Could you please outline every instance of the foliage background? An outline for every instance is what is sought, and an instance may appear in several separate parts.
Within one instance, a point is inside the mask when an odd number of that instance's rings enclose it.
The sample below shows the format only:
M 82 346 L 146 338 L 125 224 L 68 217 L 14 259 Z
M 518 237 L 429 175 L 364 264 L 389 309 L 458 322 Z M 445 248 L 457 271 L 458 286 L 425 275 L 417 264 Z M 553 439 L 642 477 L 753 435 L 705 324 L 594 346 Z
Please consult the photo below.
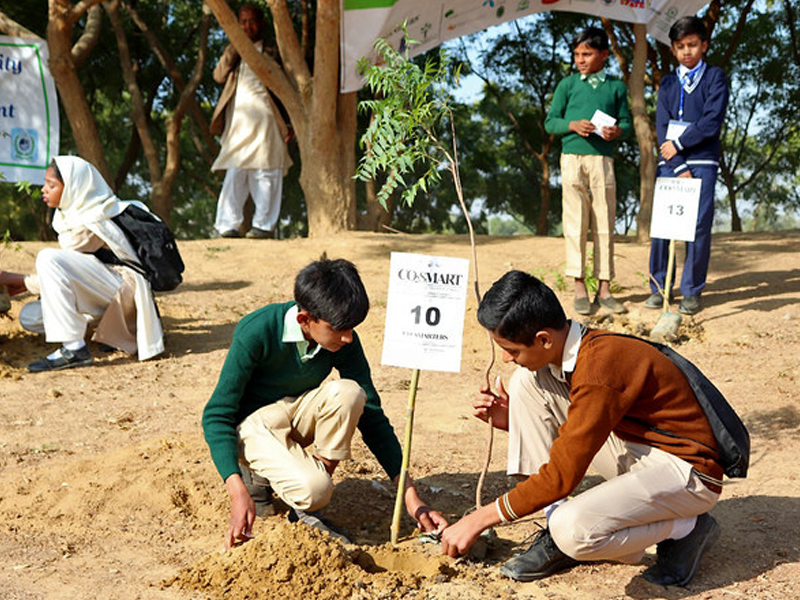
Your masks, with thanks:
M 545 223 L 541 233 L 560 234 L 559 139 L 548 148 L 542 122 L 555 84 L 571 70 L 571 39 L 575 32 L 589 24 L 600 25 L 597 19 L 556 12 L 537 15 L 450 43 L 450 49 L 463 64 L 467 87 L 451 84 L 464 192 L 478 232 L 509 234 L 537 231 L 537 222 Z M 798 134 L 795 116 L 800 112 L 800 55 L 797 37 L 798 17 L 791 3 L 734 1 L 714 2 L 708 10 L 718 13 L 708 61 L 725 67 L 732 85 L 731 106 L 723 135 L 724 158 L 718 191 L 718 229 L 764 230 L 798 226 Z M 99 42 L 78 72 L 97 123 L 109 163 L 115 174 L 119 197 L 148 200 L 150 180 L 130 114 L 130 99 L 122 76 L 114 34 L 105 14 Z M 202 142 L 198 124 L 186 116 L 181 135 L 181 168 L 173 198 L 172 226 L 179 238 L 201 238 L 213 235 L 213 220 L 222 174 L 208 171 L 215 154 Z M 193 0 L 138 0 L 135 10 L 154 30 L 183 73 L 190 72 L 196 56 L 201 4 Z M 155 137 L 163 146 L 165 118 L 177 103 L 177 90 L 137 28 L 123 11 L 127 36 L 140 85 L 150 106 L 149 121 Z M 411 207 L 394 201 L 389 226 L 408 232 L 466 232 L 448 174 Z M 47 212 L 35 190 L 0 182 L 0 230 L 19 240 L 51 238 Z M 638 207 L 638 149 L 633 137 L 620 144 L 615 160 L 618 182 L 618 233 L 631 233 Z M 307 234 L 306 209 L 299 182 L 300 160 L 296 143 L 289 143 L 295 164 L 285 179 L 280 235 L 287 237 Z M 211 71 L 227 41 L 223 32 L 216 24 L 209 41 L 208 58 L 196 99 L 209 119 L 221 87 L 212 80 Z M 44 38 L 48 15 L 38 3 L 1 1 L 0 11 Z M 671 67 L 668 49 L 652 41 L 647 104 L 652 115 L 659 77 Z M 61 106 L 61 154 L 75 153 L 75 142 Z M 612 23 L 623 56 L 630 59 L 630 26 Z M 365 213 L 369 196 L 360 182 L 357 186 L 358 210 Z M 606 64 L 612 74 L 623 75 L 619 62 L 612 56 Z M 359 114 L 359 135 L 367 128 L 368 116 Z M 544 162 L 550 168 L 547 184 L 542 186 Z M 83 22 L 75 26 L 75 38 L 82 32 Z M 543 208 L 543 189 L 550 196 Z M 361 90 L 360 99 L 368 99 L 368 92 Z

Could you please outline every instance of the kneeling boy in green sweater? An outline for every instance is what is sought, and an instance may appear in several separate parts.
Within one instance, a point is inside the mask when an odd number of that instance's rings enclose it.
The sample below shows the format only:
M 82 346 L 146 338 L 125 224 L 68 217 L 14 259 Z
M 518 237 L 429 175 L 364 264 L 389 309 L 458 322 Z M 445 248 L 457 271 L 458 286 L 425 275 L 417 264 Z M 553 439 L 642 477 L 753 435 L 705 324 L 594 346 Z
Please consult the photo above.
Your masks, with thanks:
M 402 452 L 371 379 L 368 362 L 354 327 L 366 318 L 370 302 L 355 266 L 346 260 L 322 260 L 310 264 L 297 275 L 294 290 L 295 302 L 268 305 L 244 317 L 237 326 L 218 383 L 204 411 L 202 422 L 211 456 L 228 489 L 231 505 L 226 547 L 250 538 L 257 507 L 250 493 L 259 491 L 249 480 L 264 478 L 278 496 L 291 507 L 289 518 L 333 533 L 315 512 L 329 503 L 333 490 L 332 475 L 339 462 L 350 457 L 350 443 L 356 427 L 361 431 L 364 441 L 393 481 L 400 473 Z M 421 501 L 410 478 L 404 496 L 407 510 L 423 531 L 437 531 L 448 525 L 444 518 Z M 334 368 L 341 378 L 323 383 Z

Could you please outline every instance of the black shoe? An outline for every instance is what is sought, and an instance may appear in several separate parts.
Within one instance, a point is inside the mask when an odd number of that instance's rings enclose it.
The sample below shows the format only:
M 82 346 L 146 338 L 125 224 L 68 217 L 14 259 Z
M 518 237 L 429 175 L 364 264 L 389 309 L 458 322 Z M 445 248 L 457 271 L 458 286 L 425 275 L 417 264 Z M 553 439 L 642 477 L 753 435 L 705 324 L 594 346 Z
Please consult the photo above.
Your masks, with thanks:
M 246 233 L 246 238 L 253 239 L 275 239 L 275 230 L 266 230 L 255 227 L 253 227 Z
M 276 512 L 273 500 L 273 489 L 267 479 L 253 472 L 248 468 L 241 464 L 242 479 L 248 492 L 255 503 L 256 513 L 258 517 L 274 516 Z
M 581 315 L 590 315 L 592 312 L 592 304 L 587 296 L 583 296 L 581 297 L 575 297 L 573 304 L 574 310 Z
M 700 295 L 695 295 L 693 296 L 684 296 L 679 305 L 679 313 L 687 315 L 694 315 L 701 311 L 701 302 Z
M 720 534 L 720 527 L 714 518 L 707 513 L 697 516 L 697 522 L 693 531 L 687 536 L 679 540 L 664 540 L 657 545 L 657 560 L 655 564 L 645 570 L 642 574 L 644 578 L 652 583 L 665 586 L 671 585 L 680 586 L 686 586 L 692 579 L 696 573 L 702 556 L 713 546 Z
M 91 364 L 93 359 L 87 346 L 74 351 L 69 350 L 62 346 L 59 351 L 59 356 L 51 359 L 46 357 L 33 362 L 28 365 L 29 372 L 39 372 L 59 370 L 84 366 Z
M 292 507 L 288 512 L 287 517 L 290 523 L 302 523 L 326 533 L 331 537 L 340 541 L 345 544 L 351 544 L 352 542 L 343 531 L 324 518 L 316 511 L 311 512 L 306 512 Z
M 241 234 L 238 230 L 232 229 L 231 230 L 227 230 L 220 233 L 219 236 L 222 238 L 242 238 Z
M 578 561 L 563 553 L 558 547 L 550 534 L 549 529 L 543 529 L 538 533 L 528 549 L 506 562 L 500 569 L 501 574 L 514 580 L 523 582 L 532 581 L 544 578 L 577 565 Z
M 607 310 L 614 314 L 624 314 L 628 312 L 627 308 L 620 302 L 612 296 L 605 298 L 601 298 L 598 294 L 595 298 L 594 304 L 599 308 L 602 308 Z
M 645 308 L 652 309 L 662 309 L 664 300 L 663 295 L 659 292 L 654 292 L 645 300 L 644 304 Z

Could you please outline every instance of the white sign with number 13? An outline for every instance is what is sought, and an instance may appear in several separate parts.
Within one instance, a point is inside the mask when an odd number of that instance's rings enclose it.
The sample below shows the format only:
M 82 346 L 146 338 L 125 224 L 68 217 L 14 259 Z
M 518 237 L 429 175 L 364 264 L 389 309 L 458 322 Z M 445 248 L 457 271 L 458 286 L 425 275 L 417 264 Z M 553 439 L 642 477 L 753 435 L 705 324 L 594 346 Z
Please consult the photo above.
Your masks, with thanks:
M 694 242 L 695 236 L 701 186 L 701 179 L 695 178 L 671 177 L 673 178 L 659 177 L 656 181 L 653 204 L 650 234 L 652 238 Z

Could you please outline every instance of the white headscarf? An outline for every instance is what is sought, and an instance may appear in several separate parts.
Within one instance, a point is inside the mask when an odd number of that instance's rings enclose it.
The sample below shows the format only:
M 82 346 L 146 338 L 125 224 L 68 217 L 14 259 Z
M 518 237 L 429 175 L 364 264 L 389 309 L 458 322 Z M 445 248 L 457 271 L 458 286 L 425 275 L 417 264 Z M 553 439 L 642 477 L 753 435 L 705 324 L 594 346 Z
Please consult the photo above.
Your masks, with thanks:
M 59 156 L 54 158 L 64 183 L 60 204 L 54 215 L 52 224 L 54 229 L 60 234 L 72 229 L 112 218 L 121 213 L 124 207 L 96 168 L 84 159 L 74 156 Z

